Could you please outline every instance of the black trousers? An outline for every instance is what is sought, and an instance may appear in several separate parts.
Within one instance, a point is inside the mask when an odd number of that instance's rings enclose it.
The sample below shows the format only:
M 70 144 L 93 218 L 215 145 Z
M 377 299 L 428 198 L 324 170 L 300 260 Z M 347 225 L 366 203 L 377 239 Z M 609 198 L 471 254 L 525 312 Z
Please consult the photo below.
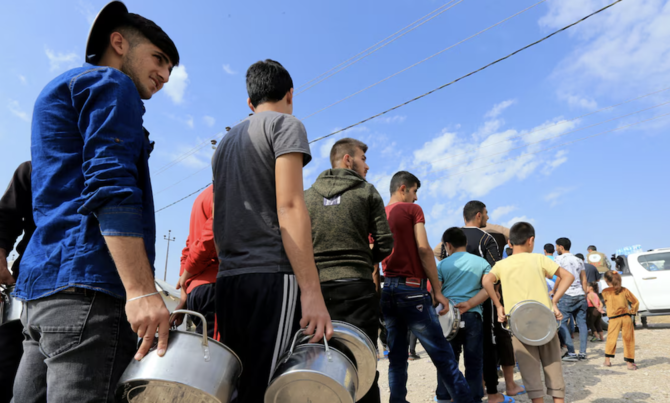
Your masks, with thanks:
M 214 337 L 215 316 L 216 306 L 216 285 L 212 283 L 213 284 L 204 284 L 192 289 L 187 298 L 187 309 L 200 313 L 205 317 L 207 324 L 207 331 L 208 337 Z M 196 326 L 197 333 L 202 334 L 203 326 L 200 319 L 196 316 L 192 316 L 193 321 Z
M 299 327 L 301 316 L 300 294 L 295 275 L 278 273 L 256 273 L 217 278 L 216 291 L 216 317 L 219 340 L 234 351 L 243 363 L 243 370 L 237 389 L 238 393 L 237 402 L 244 403 L 264 403 L 264 396 L 270 381 L 270 377 L 281 356 L 288 348 Z
M 322 291 L 326 305 L 332 320 L 337 320 L 349 323 L 363 330 L 377 347 L 380 312 L 379 296 L 376 292 L 374 283 L 370 280 L 362 280 L 348 281 L 329 281 L 321 284 Z M 379 403 L 381 398 L 378 383 L 379 373 L 377 372 L 375 380 L 372 386 L 365 396 L 358 403 Z
M 21 321 L 17 320 L 0 326 L 0 403 L 9 403 L 13 395 L 13 385 L 23 352 L 23 347 L 22 343 L 24 339 L 23 332 L 23 327 Z

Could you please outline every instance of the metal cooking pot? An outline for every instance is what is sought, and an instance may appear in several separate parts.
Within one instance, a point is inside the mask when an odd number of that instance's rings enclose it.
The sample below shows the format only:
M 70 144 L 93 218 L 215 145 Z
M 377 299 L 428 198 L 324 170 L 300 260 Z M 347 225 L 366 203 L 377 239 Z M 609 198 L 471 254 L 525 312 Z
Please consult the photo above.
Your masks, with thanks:
M 22 301 L 17 300 L 11 296 L 11 293 L 14 292 L 14 286 L 6 286 L 0 287 L 0 325 L 10 322 L 20 320 L 23 305 Z
M 515 304 L 506 316 L 508 318 L 506 327 L 518 340 L 527 345 L 534 346 L 540 346 L 549 342 L 553 339 L 560 324 L 558 323 L 554 314 L 551 309 L 539 302 L 531 300 L 526 300 Z
M 328 345 L 344 353 L 353 362 L 357 370 L 359 384 L 356 396 L 357 401 L 361 399 L 370 389 L 373 384 L 376 377 L 377 362 L 378 362 L 376 346 L 368 336 L 360 329 L 348 323 L 339 321 L 332 321 L 333 331 L 333 335 Z
M 443 310 L 443 305 L 439 304 L 435 309 L 438 314 L 440 324 L 442 328 L 444 337 L 449 341 L 456 337 L 460 328 L 461 319 L 460 310 L 457 308 L 449 301 L 449 309 L 445 315 L 439 315 L 439 311 Z
M 203 322 L 203 335 L 190 332 L 175 330 L 170 330 L 168 347 L 164 357 L 159 357 L 154 347 L 141 361 L 132 360 L 122 376 L 116 390 L 116 400 L 122 402 L 146 403 L 169 402 L 228 403 L 242 371 L 242 363 L 233 351 L 221 343 L 207 337 L 207 323 L 205 317 L 197 312 L 186 310 L 175 310 L 172 316 L 179 313 L 198 316 Z
M 346 355 L 334 348 L 330 347 L 324 336 L 324 344 L 309 343 L 297 345 L 298 338 L 304 333 L 302 329 L 295 334 L 289 351 L 280 360 L 271 378 L 271 382 L 265 394 L 264 403 L 354 403 L 359 383 L 356 367 Z

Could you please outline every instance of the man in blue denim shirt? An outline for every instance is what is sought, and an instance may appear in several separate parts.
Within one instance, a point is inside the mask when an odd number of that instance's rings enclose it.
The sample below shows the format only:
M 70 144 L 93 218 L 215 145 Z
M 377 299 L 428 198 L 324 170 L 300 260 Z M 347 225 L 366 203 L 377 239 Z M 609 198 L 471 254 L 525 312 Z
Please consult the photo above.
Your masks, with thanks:
M 138 360 L 147 352 L 158 330 L 159 334 L 158 355 L 166 351 L 169 314 L 160 296 L 155 294 L 153 274 L 155 223 L 148 159 L 152 147 L 142 126 L 144 109 L 142 100 L 151 98 L 168 80 L 172 67 L 180 62 L 174 42 L 154 22 L 129 12 L 121 2 L 111 2 L 101 12 L 92 26 L 87 48 L 88 65 L 68 71 L 47 84 L 36 100 L 32 125 L 32 172 L 33 214 L 37 228 L 27 248 L 14 294 L 23 301 L 24 352 L 14 386 L 15 402 L 59 401 L 114 401 L 114 390 L 122 373 L 134 356 Z M 136 355 L 136 334 L 144 340 Z

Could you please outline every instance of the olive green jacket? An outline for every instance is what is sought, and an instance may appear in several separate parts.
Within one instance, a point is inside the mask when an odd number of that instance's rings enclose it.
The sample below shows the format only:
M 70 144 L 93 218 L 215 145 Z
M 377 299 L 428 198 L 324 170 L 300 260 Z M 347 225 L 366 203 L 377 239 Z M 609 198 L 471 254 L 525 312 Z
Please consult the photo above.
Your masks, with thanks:
M 381 261 L 393 251 L 393 238 L 387 219 L 383 200 L 373 185 L 368 182 L 353 170 L 345 169 L 328 169 L 319 175 L 315 183 L 305 193 L 306 204 L 311 220 L 315 261 L 320 274 L 321 282 L 350 278 L 372 279 L 373 265 Z M 372 240 L 375 247 L 369 248 Z

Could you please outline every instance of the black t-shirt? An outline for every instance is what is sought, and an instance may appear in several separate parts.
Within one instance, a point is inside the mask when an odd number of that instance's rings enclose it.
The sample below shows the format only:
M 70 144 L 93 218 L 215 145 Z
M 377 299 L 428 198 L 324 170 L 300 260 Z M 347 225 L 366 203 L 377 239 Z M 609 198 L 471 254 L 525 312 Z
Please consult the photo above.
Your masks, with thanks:
M 467 246 L 466 248 L 467 252 L 483 258 L 493 267 L 497 261 L 501 260 L 501 254 L 496 241 L 492 235 L 479 228 L 471 227 L 461 227 L 467 238 Z
M 589 283 L 594 282 L 598 282 L 600 278 L 600 274 L 596 267 L 593 265 L 585 262 L 584 267 L 585 265 L 585 271 L 588 284 Z
M 255 114 L 233 128 L 218 145 L 212 160 L 214 191 L 214 218 L 213 227 L 216 245 L 219 249 L 219 277 L 253 273 L 291 273 L 292 269 L 284 249 L 278 221 L 275 176 L 275 163 L 277 158 L 288 153 L 304 153 L 304 166 L 311 160 L 310 150 L 304 125 L 294 116 L 270 111 Z

